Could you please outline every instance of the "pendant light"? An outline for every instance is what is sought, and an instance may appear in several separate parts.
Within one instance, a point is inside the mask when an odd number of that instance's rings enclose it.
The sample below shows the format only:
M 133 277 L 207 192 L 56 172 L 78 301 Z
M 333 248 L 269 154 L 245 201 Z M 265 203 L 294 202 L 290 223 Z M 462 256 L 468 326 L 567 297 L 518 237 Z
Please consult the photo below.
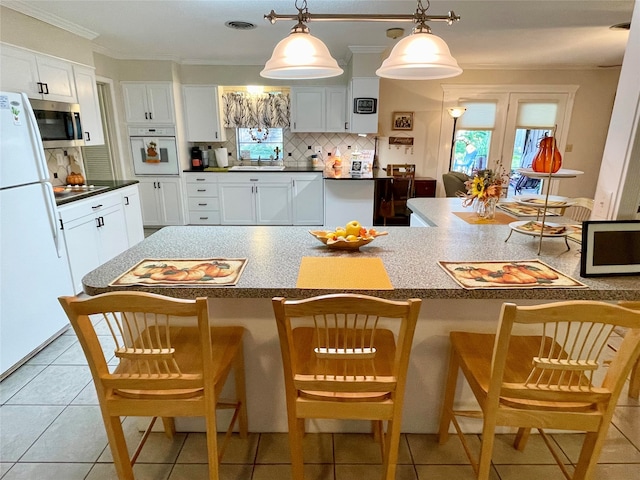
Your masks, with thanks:
M 439 37 L 431 33 L 431 28 L 423 22 L 414 28 L 411 35 L 400 40 L 392 50 L 388 58 L 384 60 L 380 68 L 376 71 L 376 75 L 386 78 L 405 80 L 421 80 L 446 78 L 460 75 L 462 71 L 457 62 L 452 56 L 446 43 Z
M 298 0 L 296 1 L 297 14 L 276 14 L 273 10 L 264 17 L 273 24 L 278 20 L 298 20 L 289 36 L 277 44 L 270 59 L 266 64 L 260 75 L 266 78 L 281 79 L 304 79 L 325 78 L 340 75 L 343 71 L 331 56 L 325 44 L 320 40 L 310 35 L 307 23 L 311 21 L 384 22 L 413 22 L 417 25 L 410 36 L 399 41 L 383 64 L 376 72 L 378 76 L 395 79 L 418 80 L 446 78 L 458 75 L 463 72 L 451 54 L 444 40 L 432 34 L 430 27 L 425 24 L 431 21 L 443 21 L 450 25 L 461 19 L 451 11 L 445 16 L 430 16 L 425 13 L 430 5 L 428 0 L 426 9 L 422 4 L 422 0 L 417 0 L 417 8 L 414 14 L 309 14 L 307 6 L 307 0 L 303 0 L 302 7 L 298 7 Z
M 276 46 L 270 59 L 266 62 L 265 67 L 260 73 L 261 77 L 275 79 L 312 79 L 333 77 L 343 74 L 343 69 L 338 66 L 337 62 L 331 55 L 325 44 L 320 40 L 309 33 L 309 29 L 304 22 L 308 20 L 308 12 L 306 0 L 304 0 L 302 7 L 295 6 L 298 10 L 298 22 L 292 29 L 289 36 L 279 42 Z

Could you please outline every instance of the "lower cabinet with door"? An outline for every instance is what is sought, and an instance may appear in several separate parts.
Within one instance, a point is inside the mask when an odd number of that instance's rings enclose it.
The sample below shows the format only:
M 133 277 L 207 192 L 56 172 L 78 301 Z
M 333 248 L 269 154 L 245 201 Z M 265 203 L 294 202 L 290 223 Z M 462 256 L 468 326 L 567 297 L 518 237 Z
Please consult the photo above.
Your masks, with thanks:
M 182 191 L 180 178 L 167 176 L 161 177 L 150 176 L 148 177 L 136 177 L 139 181 L 140 199 L 143 221 L 145 226 L 154 226 L 183 225 Z
M 133 186 L 123 190 L 117 190 L 60 206 L 59 212 L 64 239 L 68 254 L 69 262 L 75 293 L 83 291 L 82 279 L 85 275 L 105 262 L 113 258 L 142 239 L 143 234 L 139 210 L 135 212 L 135 202 L 134 198 L 137 193 L 137 187 Z M 125 205 L 123 201 L 125 197 L 129 199 L 129 204 Z
M 324 184 L 321 172 L 292 172 L 248 173 L 238 172 L 238 173 L 217 174 L 220 224 L 225 225 L 322 225 L 324 220 Z
M 280 175 L 272 173 L 260 174 L 228 173 L 219 177 L 219 191 L 221 218 L 221 225 L 293 225 L 292 204 L 292 187 L 290 175 Z

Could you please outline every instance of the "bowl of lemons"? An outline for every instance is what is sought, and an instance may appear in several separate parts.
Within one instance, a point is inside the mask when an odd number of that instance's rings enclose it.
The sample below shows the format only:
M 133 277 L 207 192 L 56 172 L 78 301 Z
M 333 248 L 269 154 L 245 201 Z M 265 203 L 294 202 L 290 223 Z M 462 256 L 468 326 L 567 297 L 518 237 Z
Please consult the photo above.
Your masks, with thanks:
M 373 228 L 368 229 L 362 226 L 360 222 L 353 220 L 343 227 L 338 227 L 334 230 L 330 231 L 324 230 L 317 230 L 309 231 L 309 233 L 331 249 L 346 250 L 358 250 L 359 248 L 372 242 L 376 237 L 389 234 L 386 232 L 379 232 Z

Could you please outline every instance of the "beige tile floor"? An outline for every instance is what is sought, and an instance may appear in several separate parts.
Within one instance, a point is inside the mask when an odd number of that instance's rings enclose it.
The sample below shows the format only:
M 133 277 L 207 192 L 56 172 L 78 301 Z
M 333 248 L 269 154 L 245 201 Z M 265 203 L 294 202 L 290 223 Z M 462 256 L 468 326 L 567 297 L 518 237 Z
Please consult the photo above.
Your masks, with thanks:
M 0 479 L 5 480 L 47 479 L 64 480 L 111 480 L 116 478 L 90 374 L 80 347 L 72 331 L 68 331 L 0 384 Z M 306 480 L 354 480 L 380 478 L 380 447 L 366 434 L 310 434 L 305 437 Z M 177 434 L 172 441 L 160 433 L 152 433 L 134 469 L 137 480 L 205 480 L 207 473 L 205 435 L 201 433 Z M 286 434 L 278 433 L 250 434 L 247 440 L 233 437 L 223 459 L 220 471 L 222 480 L 282 480 L 290 478 L 289 454 Z M 456 480 L 473 479 L 472 471 L 458 439 L 453 436 L 445 446 L 438 446 L 435 435 L 404 434 L 401 439 L 397 480 Z M 594 480 L 640 480 L 640 402 L 628 398 L 625 390 L 619 402 Z M 533 436 L 524 452 L 518 452 L 511 447 L 512 435 L 499 435 L 493 457 L 491 478 L 500 480 L 559 479 L 564 478 L 538 436 Z M 569 466 L 577 461 L 582 434 L 554 434 L 553 438 Z M 123 422 L 130 445 L 136 446 L 140 434 L 136 420 L 127 417 Z M 468 435 L 470 443 L 477 451 L 480 443 L 478 435 Z

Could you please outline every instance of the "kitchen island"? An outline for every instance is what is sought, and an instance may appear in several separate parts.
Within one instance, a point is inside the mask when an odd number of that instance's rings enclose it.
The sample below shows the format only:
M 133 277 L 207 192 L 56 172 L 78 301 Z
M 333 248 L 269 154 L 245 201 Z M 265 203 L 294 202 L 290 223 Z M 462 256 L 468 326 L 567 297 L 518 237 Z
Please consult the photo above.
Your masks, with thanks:
M 505 300 L 526 304 L 568 299 L 619 300 L 640 300 L 640 283 L 636 277 L 579 278 L 579 244 L 573 243 L 568 251 L 563 239 L 545 239 L 541 253 L 537 255 L 538 237 L 514 235 L 505 243 L 510 231 L 508 225 L 470 225 L 451 212 L 465 211 L 458 199 L 410 199 L 410 207 L 435 226 L 425 228 L 389 227 L 389 235 L 380 237 L 357 252 L 331 251 L 309 234 L 306 227 L 166 227 L 85 276 L 83 282 L 86 293 L 92 295 L 117 289 L 135 289 L 184 298 L 209 297 L 212 322 L 241 324 L 247 328 L 245 349 L 250 429 L 257 432 L 287 431 L 281 361 L 276 328 L 270 301 L 273 296 L 304 297 L 341 291 L 328 289 L 309 290 L 295 288 L 302 257 L 326 257 L 345 256 L 378 257 L 382 259 L 394 289 L 357 292 L 388 298 L 423 298 L 423 303 L 414 341 L 408 375 L 403 432 L 436 432 L 447 361 L 448 333 L 453 330 L 495 331 L 500 307 Z M 587 285 L 587 289 L 514 289 L 466 290 L 458 286 L 439 266 L 438 261 L 527 260 L 538 259 Z M 244 272 L 235 287 L 159 286 L 111 287 L 110 282 L 144 259 L 212 258 L 248 258 Z M 309 428 L 334 431 L 367 431 L 370 426 L 351 422 L 313 422 Z M 473 397 L 467 391 L 460 401 L 464 403 Z M 182 422 L 183 429 L 196 427 Z

